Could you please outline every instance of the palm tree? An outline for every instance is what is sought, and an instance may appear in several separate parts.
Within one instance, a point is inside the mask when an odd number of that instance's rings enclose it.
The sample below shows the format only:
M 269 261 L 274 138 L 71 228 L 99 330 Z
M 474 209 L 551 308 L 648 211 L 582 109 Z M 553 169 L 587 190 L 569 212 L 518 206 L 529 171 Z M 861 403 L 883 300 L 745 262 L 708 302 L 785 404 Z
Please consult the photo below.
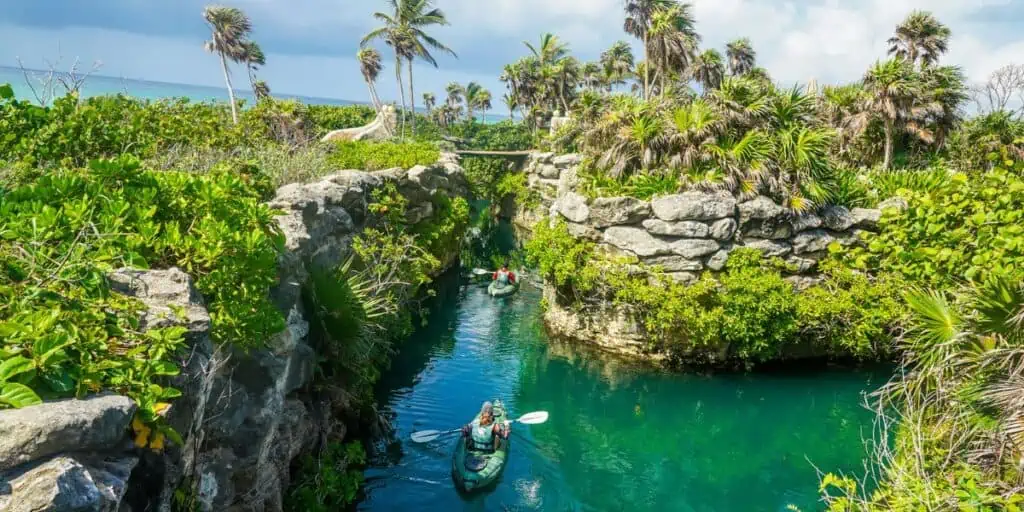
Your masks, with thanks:
M 513 94 L 506 93 L 502 98 L 504 103 L 508 109 L 509 113 L 509 119 L 514 119 L 514 112 L 518 105 L 519 99 Z
M 629 34 L 642 40 L 645 54 L 645 63 L 650 61 L 649 31 L 654 14 L 659 10 L 669 9 L 676 4 L 675 0 L 626 0 L 625 6 L 626 18 L 624 24 L 624 30 Z M 648 97 L 650 85 L 650 71 L 649 66 L 643 69 L 643 98 Z
M 965 75 L 959 67 L 951 66 L 932 66 L 925 69 L 922 74 L 923 87 L 929 104 L 927 108 L 935 139 L 935 149 L 941 149 L 947 136 L 959 125 L 963 117 L 962 106 L 969 98 Z
M 929 66 L 935 63 L 941 55 L 947 51 L 952 31 L 930 13 L 925 11 L 914 11 L 901 23 L 896 28 L 895 35 L 887 41 L 890 45 L 889 54 L 907 61 L 916 66 L 919 60 L 922 68 Z
M 909 61 L 897 58 L 877 63 L 868 71 L 863 80 L 866 95 L 863 109 L 865 114 L 881 119 L 885 136 L 883 168 L 888 169 L 892 161 L 894 140 L 896 129 L 904 129 L 904 125 L 914 116 L 914 102 L 919 93 L 919 83 Z
M 486 125 L 486 111 L 492 108 L 492 95 L 490 91 L 486 89 L 482 89 L 476 96 L 476 105 L 482 112 L 482 122 Z
M 541 36 L 540 44 L 536 47 L 525 41 L 523 42 L 538 60 L 541 66 L 551 65 L 556 63 L 567 56 L 569 52 L 568 44 L 563 42 L 555 35 L 551 33 L 546 33 Z
M 480 95 L 486 90 L 476 82 L 469 82 L 463 91 L 466 105 L 468 120 L 472 121 L 474 118 L 474 111 L 479 107 Z
M 600 64 L 596 62 L 586 62 L 581 69 L 583 84 L 586 88 L 593 90 L 603 86 L 604 78 L 603 70 Z
M 465 95 L 465 88 L 456 82 L 451 82 L 446 86 L 447 104 L 453 107 L 458 107 L 461 103 Z
M 433 111 L 434 107 L 436 104 L 436 96 L 432 93 L 428 92 L 423 94 L 424 105 L 427 110 L 429 116 Z
M 377 110 L 381 109 L 382 103 L 376 91 L 375 84 L 382 69 L 381 56 L 377 50 L 372 48 L 361 48 L 357 53 L 357 59 L 360 64 L 361 73 L 369 89 L 371 100 Z
M 237 62 L 241 60 L 244 53 L 246 38 L 253 28 L 250 19 L 238 8 L 212 5 L 205 8 L 203 15 L 206 22 L 211 30 L 211 39 L 203 45 L 208 52 L 217 54 L 220 58 L 223 72 L 228 91 L 233 123 L 238 124 L 238 113 L 227 61 L 231 60 Z
M 721 86 L 725 73 L 725 67 L 720 53 L 713 49 L 708 49 L 698 55 L 694 61 L 692 73 L 695 80 L 700 83 L 705 94 Z
M 402 59 L 411 53 L 411 45 L 407 32 L 400 22 L 401 6 L 397 0 L 392 0 L 391 4 L 395 11 L 394 15 L 378 12 L 374 13 L 374 17 L 384 22 L 384 26 L 375 29 L 365 35 L 360 44 L 364 49 L 372 40 L 381 39 L 395 52 L 395 73 L 400 95 L 403 115 L 399 116 L 401 120 L 401 132 L 404 137 L 405 119 L 404 113 L 406 108 L 405 91 L 402 78 Z
M 603 67 L 609 92 L 613 85 L 624 83 L 626 77 L 632 73 L 634 65 L 634 57 L 631 49 L 628 43 L 624 41 L 617 41 L 607 50 L 600 55 L 600 62 Z
M 257 101 L 265 99 L 270 98 L 271 94 L 271 90 L 266 82 L 262 80 L 256 80 L 253 84 L 253 91 Z
M 698 36 L 693 29 L 694 22 L 688 4 L 679 4 L 670 8 L 656 11 L 651 19 L 651 25 L 648 31 L 649 55 L 659 81 L 659 93 L 664 96 L 667 92 L 667 81 L 672 73 L 684 71 L 692 60 L 696 49 Z
M 249 77 L 251 89 L 255 92 L 255 84 L 257 80 L 255 73 L 260 67 L 266 65 L 266 58 L 259 44 L 250 40 L 242 42 L 242 52 L 240 56 L 240 60 L 245 62 Z
M 755 66 L 756 54 L 748 38 L 741 38 L 727 44 L 727 51 L 728 65 L 730 73 L 734 75 L 743 75 L 752 70 Z

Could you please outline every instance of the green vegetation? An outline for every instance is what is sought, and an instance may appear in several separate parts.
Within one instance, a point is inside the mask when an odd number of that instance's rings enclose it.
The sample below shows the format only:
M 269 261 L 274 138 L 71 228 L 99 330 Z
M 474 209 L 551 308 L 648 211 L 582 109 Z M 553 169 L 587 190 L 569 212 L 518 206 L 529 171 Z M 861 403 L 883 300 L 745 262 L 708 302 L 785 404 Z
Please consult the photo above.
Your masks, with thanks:
M 174 359 L 183 343 L 184 328 L 174 327 L 140 332 L 138 323 L 141 304 L 111 291 L 105 274 L 119 268 L 179 267 L 189 272 L 204 295 L 212 318 L 211 335 L 217 343 L 230 342 L 242 347 L 259 347 L 284 325 L 283 317 L 267 298 L 268 288 L 277 282 L 277 255 L 282 242 L 270 209 L 263 205 L 258 194 L 240 175 L 215 170 L 205 175 L 144 171 L 135 159 L 126 156 L 117 160 L 95 161 L 85 170 L 58 170 L 0 196 L 0 263 L 4 270 L 0 277 L 0 367 L 4 382 L 2 405 L 20 407 L 42 398 L 79 396 L 109 388 L 137 401 L 141 423 L 136 425 L 140 445 L 162 446 L 164 435 L 177 436 L 162 422 L 161 413 L 180 392 L 162 385 L 166 377 L 178 374 Z M 151 427 L 157 432 L 146 440 Z
M 319 458 L 308 455 L 304 457 L 298 472 L 302 477 L 290 490 L 285 503 L 285 510 L 299 512 L 333 512 L 345 509 L 355 501 L 363 480 L 363 469 L 367 461 L 365 451 L 357 441 L 344 444 L 334 442 L 328 444 Z
M 418 165 L 431 165 L 438 161 L 440 154 L 436 146 L 428 143 L 361 142 L 349 141 L 337 142 L 327 161 L 336 169 L 356 169 L 372 171 L 381 170 L 397 167 L 408 169 Z
M 688 287 L 656 269 L 627 260 L 612 260 L 596 254 L 592 243 L 575 239 L 561 222 L 552 226 L 543 221 L 534 228 L 533 237 L 525 246 L 527 260 L 557 287 L 563 306 L 579 308 L 598 307 L 609 304 L 626 308 L 637 319 L 649 337 L 652 347 L 667 352 L 683 363 L 708 362 L 715 364 L 755 364 L 805 353 L 875 360 L 890 355 L 892 336 L 900 325 L 903 312 L 899 282 L 893 278 L 871 278 L 834 264 L 824 264 L 825 282 L 799 293 L 784 278 L 785 266 L 780 260 L 764 261 L 758 251 L 739 249 L 732 253 L 723 273 L 717 279 L 708 275 Z

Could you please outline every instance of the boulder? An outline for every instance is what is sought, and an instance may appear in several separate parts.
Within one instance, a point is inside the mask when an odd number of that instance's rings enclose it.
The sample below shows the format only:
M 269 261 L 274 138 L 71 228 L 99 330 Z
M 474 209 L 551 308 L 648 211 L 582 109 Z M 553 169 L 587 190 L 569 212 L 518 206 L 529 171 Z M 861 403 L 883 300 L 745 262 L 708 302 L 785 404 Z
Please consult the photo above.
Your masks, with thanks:
M 867 228 L 871 229 L 877 227 L 882 215 L 882 210 L 876 209 L 854 208 L 851 212 L 854 222 L 855 227 Z
M 551 163 L 556 166 L 560 168 L 565 168 L 577 165 L 582 161 L 582 155 L 576 154 L 566 154 L 564 155 L 560 155 L 552 158 Z
M 725 218 L 715 222 L 710 226 L 709 233 L 710 237 L 720 241 L 729 241 L 734 235 L 737 228 L 737 221 L 731 218 Z
M 783 257 L 793 252 L 793 246 L 787 242 L 774 240 L 754 239 L 748 239 L 743 246 L 761 251 L 765 257 Z
M 822 220 L 819 216 L 812 214 L 805 214 L 797 216 L 790 219 L 790 224 L 794 233 L 798 233 L 803 231 L 820 228 L 823 224 Z
M 709 229 L 708 225 L 700 222 L 692 221 L 668 222 L 658 219 L 648 219 L 643 221 L 643 226 L 649 232 L 655 235 L 674 237 L 699 238 L 706 238 L 709 234 Z
M 579 181 L 577 169 L 575 167 L 563 170 L 560 174 L 557 187 L 557 195 L 563 195 L 574 191 L 579 184 Z
M 698 191 L 690 191 L 684 193 L 660 197 L 652 201 L 652 210 L 656 217 L 665 221 L 695 220 L 702 221 L 715 220 L 735 215 L 736 207 L 736 200 L 732 195 L 726 192 L 707 193 Z
M 686 285 L 691 285 L 697 282 L 699 278 L 697 274 L 689 272 L 674 272 L 668 274 L 670 278 L 679 283 Z
M 894 209 L 900 212 L 905 211 L 909 206 L 909 205 L 906 199 L 897 196 L 886 200 L 878 204 L 878 209 L 883 211 L 887 209 Z
M 851 213 L 846 207 L 840 206 L 833 206 L 826 209 L 822 212 L 822 220 L 825 227 L 834 231 L 845 231 L 854 225 L 856 221 Z
M 562 216 L 571 222 L 580 223 L 586 222 L 590 216 L 590 210 L 586 198 L 578 194 L 570 192 L 558 198 L 554 204 L 554 209 Z
M 724 269 L 729 257 L 729 251 L 723 249 L 715 253 L 707 260 L 706 264 L 707 268 L 716 272 Z
M 604 231 L 603 242 L 625 251 L 629 251 L 642 258 L 670 254 L 672 250 L 668 243 L 653 236 L 644 229 L 634 227 L 618 226 L 613 226 Z
M 541 164 L 538 168 L 539 173 L 542 178 L 549 179 L 558 179 L 560 175 L 560 170 L 555 165 L 551 164 Z
M 817 264 L 817 260 L 812 258 L 808 258 L 792 255 L 785 260 L 786 264 L 794 269 L 798 273 L 805 273 L 813 269 Z
M 590 205 L 590 221 L 596 228 L 601 229 L 612 226 L 634 224 L 651 215 L 651 209 L 649 203 L 630 197 L 602 197 L 594 200 Z
M 785 209 L 766 196 L 759 196 L 751 200 L 738 204 L 741 225 L 745 225 L 752 220 L 762 220 L 779 218 L 785 216 Z
M 432 202 L 424 202 L 411 207 L 407 208 L 406 213 L 406 221 L 411 225 L 417 224 L 424 220 L 428 219 L 433 216 L 434 210 Z
M 44 457 L 70 451 L 101 451 L 115 448 L 124 441 L 135 410 L 135 403 L 127 397 L 115 395 L 99 395 L 80 400 L 76 399 L 59 400 L 19 409 L 0 410 L 0 471 Z
M 794 237 L 792 241 L 793 250 L 797 255 L 802 254 L 823 251 L 827 249 L 828 245 L 832 243 L 836 239 L 828 232 L 821 229 L 807 231 L 799 234 Z
M 551 163 L 555 154 L 551 152 L 537 152 L 531 154 L 529 158 L 533 161 L 539 163 Z
M 792 236 L 793 232 L 792 228 L 789 222 L 782 217 L 774 217 L 774 218 L 750 220 L 744 224 L 743 233 L 744 237 L 779 240 L 783 239 L 787 239 Z
M 824 281 L 824 277 L 818 276 L 804 276 L 796 275 L 785 278 L 784 280 L 792 285 L 796 290 L 802 291 L 817 285 Z
M 0 475 L 0 510 L 7 512 L 69 511 L 94 512 L 117 512 L 126 510 L 122 504 L 129 478 L 139 459 L 130 455 L 104 457 L 96 456 L 82 458 L 63 456 L 43 459 L 17 468 Z
M 703 265 L 700 261 L 687 259 L 681 256 L 674 255 L 668 256 L 661 256 L 643 259 L 643 263 L 647 265 L 661 267 L 664 272 L 695 272 L 703 270 Z
M 602 240 L 602 233 L 588 224 L 580 224 L 572 222 L 566 222 L 567 229 L 570 234 L 577 238 L 598 242 Z
M 689 259 L 697 259 L 714 253 L 720 250 L 720 244 L 714 240 L 702 239 L 683 239 L 671 243 L 671 249 L 673 253 Z

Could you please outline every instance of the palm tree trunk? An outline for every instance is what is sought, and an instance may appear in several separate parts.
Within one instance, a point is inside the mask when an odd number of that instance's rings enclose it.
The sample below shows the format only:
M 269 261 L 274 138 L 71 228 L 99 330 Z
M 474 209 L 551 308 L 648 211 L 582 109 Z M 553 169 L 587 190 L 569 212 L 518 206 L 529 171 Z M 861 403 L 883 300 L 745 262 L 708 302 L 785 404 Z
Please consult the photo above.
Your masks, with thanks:
M 375 110 L 379 112 L 381 110 L 381 106 L 379 100 L 376 95 L 374 88 L 371 82 L 367 81 L 367 84 L 370 95 L 371 102 L 375 108 Z
M 238 125 L 238 116 L 236 103 L 227 63 L 226 55 L 222 53 L 220 55 L 221 58 L 222 68 L 227 87 L 233 123 Z
M 483 124 L 486 124 L 486 108 L 484 108 L 482 112 L 482 120 Z
M 884 126 L 884 133 L 885 137 L 884 154 L 883 169 L 887 170 L 890 168 L 893 154 L 893 121 L 886 119 Z
M 402 138 L 404 138 L 405 132 L 405 119 L 406 103 L 404 85 L 401 73 L 401 57 L 396 54 L 396 77 L 401 100 L 402 109 L 400 113 L 401 124 L 400 133 Z
M 416 131 L 416 121 L 415 98 L 413 79 L 413 61 L 411 57 L 408 61 L 408 67 L 410 92 L 411 112 L 411 130 L 413 137 L 415 137 Z
M 650 69 L 649 52 L 649 36 L 645 29 L 644 40 L 644 53 L 645 57 L 644 66 L 644 81 L 643 98 L 647 100 L 649 93 L 649 73 Z

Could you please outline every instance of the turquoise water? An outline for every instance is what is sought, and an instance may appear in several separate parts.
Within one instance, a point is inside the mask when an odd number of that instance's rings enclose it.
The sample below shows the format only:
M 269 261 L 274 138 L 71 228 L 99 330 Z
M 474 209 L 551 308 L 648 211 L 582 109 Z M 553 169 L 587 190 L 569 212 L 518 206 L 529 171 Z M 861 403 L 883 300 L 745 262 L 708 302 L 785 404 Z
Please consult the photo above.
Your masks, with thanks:
M 863 437 L 870 437 L 871 413 L 862 407 L 862 392 L 878 387 L 887 376 L 886 371 L 823 371 L 706 376 L 669 374 L 609 361 L 564 344 L 548 341 L 539 320 L 540 292 L 526 285 L 514 298 L 494 300 L 479 285 L 448 288 L 428 326 L 404 344 L 381 385 L 379 400 L 392 419 L 397 439 L 367 472 L 367 495 L 360 510 L 382 510 L 784 511 L 791 503 L 807 511 L 819 509 L 816 468 L 862 473 Z M 510 460 L 501 481 L 488 492 L 464 497 L 454 489 L 449 476 L 453 438 L 417 446 L 407 440 L 416 429 L 451 429 L 471 419 L 482 401 L 496 397 L 504 399 L 514 415 L 536 410 L 550 411 L 550 421 L 544 425 L 515 427 Z

